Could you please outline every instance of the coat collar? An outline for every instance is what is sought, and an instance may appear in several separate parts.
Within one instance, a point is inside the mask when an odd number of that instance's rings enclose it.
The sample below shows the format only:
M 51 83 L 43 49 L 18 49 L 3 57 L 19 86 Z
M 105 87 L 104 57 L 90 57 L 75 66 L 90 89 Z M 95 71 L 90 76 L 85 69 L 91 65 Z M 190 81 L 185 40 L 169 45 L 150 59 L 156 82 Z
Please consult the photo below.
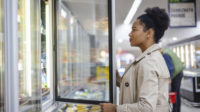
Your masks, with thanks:
M 134 62 L 135 63 L 139 62 L 141 60 L 147 55 L 149 55 L 153 52 L 161 49 L 159 45 L 158 44 L 154 44 L 147 49 L 138 57 L 136 59 Z
M 153 52 L 161 49 L 158 44 L 154 44 L 147 49 L 137 58 L 136 59 L 135 61 L 128 66 L 122 77 L 123 78 L 126 73 L 130 68 L 131 66 L 136 64 L 138 62 L 144 58 L 145 58 L 146 55 L 149 55 Z

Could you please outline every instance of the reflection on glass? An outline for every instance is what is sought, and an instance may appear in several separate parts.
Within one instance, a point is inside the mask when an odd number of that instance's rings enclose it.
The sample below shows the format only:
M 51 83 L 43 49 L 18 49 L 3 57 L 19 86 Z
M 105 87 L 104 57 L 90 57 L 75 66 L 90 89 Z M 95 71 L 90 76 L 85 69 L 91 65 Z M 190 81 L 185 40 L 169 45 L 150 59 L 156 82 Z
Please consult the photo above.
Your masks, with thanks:
M 188 69 L 190 66 L 189 51 L 189 45 L 187 45 L 189 44 L 185 45 L 185 55 L 186 63 L 185 67 Z
M 50 70 L 49 66 L 50 62 L 49 64 L 49 37 L 50 39 L 49 34 L 50 34 L 49 29 L 49 7 L 48 2 L 46 2 L 42 0 L 41 3 L 41 23 L 42 21 L 41 28 L 41 78 L 42 82 L 41 80 L 42 94 L 42 103 L 46 102 L 46 101 L 50 100 L 51 96 L 50 98 L 50 75 L 49 68 Z
M 33 112 L 40 111 L 39 106 L 40 108 L 40 94 L 41 96 L 40 89 L 40 75 L 40 45 L 40 18 L 39 13 L 40 11 L 39 4 L 38 0 L 18 0 L 18 32 L 19 48 L 18 57 L 19 57 L 18 61 L 19 81 L 19 102 L 20 108 L 19 106 L 20 111 L 31 111 Z
M 174 48 L 173 47 L 173 52 L 177 53 L 176 52 L 176 49 Z
M 4 40 L 3 33 L 4 35 L 3 26 L 3 22 L 4 24 L 3 19 L 3 15 L 4 17 L 3 13 L 4 9 L 3 11 L 3 0 L 0 0 L 0 112 L 4 112 L 5 111 L 4 108 L 4 89 L 5 91 L 4 84 L 4 60 L 3 62 L 4 58 Z
M 190 52 L 191 64 L 191 68 L 195 68 L 195 48 L 193 43 L 191 43 L 190 46 Z
M 76 0 L 76 2 L 69 0 L 58 0 L 57 5 L 57 38 L 57 83 L 58 97 L 62 98 L 71 99 L 86 100 L 105 101 L 109 101 L 109 59 L 108 36 L 108 17 L 107 0 L 102 1 L 96 0 L 90 0 L 86 1 Z
M 177 55 L 180 59 L 180 50 L 178 45 L 177 47 L 177 51 L 176 49 L 177 53 Z
M 184 64 L 185 62 L 185 52 L 183 46 L 180 47 L 181 60 Z

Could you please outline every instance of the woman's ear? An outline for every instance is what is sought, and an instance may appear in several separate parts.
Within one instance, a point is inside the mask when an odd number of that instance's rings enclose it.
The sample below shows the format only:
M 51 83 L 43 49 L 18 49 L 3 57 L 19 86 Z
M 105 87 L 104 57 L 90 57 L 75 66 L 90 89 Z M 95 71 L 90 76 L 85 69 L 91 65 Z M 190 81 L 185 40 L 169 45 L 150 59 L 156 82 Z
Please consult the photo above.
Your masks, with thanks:
M 149 30 L 148 28 L 147 34 L 147 38 L 151 38 L 154 39 L 154 31 L 151 27 Z

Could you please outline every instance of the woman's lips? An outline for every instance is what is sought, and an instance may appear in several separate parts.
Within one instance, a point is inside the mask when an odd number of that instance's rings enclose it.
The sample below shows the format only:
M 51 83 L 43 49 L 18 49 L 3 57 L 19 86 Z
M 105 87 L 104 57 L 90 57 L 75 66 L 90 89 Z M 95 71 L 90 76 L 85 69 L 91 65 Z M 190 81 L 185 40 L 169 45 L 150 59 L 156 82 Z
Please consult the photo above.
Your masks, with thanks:
M 130 43 L 132 40 L 132 38 L 129 38 Z

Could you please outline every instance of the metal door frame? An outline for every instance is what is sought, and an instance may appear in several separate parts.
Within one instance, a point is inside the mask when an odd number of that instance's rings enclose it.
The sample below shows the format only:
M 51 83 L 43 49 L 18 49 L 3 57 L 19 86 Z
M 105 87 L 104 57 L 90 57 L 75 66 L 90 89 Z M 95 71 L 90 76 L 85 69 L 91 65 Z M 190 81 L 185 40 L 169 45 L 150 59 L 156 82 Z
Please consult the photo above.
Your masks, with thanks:
M 115 48 L 116 44 L 115 39 L 115 33 L 113 29 L 114 27 L 115 29 L 115 0 L 108 0 L 108 17 L 109 37 L 108 35 L 109 41 L 109 76 L 110 77 L 109 84 L 109 102 L 116 104 L 116 78 L 115 73 L 116 67 Z M 53 10 L 54 8 L 53 15 L 53 23 L 54 39 L 54 60 L 55 78 L 55 99 L 56 101 L 67 102 L 79 103 L 90 104 L 97 104 L 102 103 L 102 101 L 88 100 L 67 99 L 61 98 L 58 97 L 57 80 L 57 45 L 57 10 L 57 1 L 59 0 L 55 0 Z

